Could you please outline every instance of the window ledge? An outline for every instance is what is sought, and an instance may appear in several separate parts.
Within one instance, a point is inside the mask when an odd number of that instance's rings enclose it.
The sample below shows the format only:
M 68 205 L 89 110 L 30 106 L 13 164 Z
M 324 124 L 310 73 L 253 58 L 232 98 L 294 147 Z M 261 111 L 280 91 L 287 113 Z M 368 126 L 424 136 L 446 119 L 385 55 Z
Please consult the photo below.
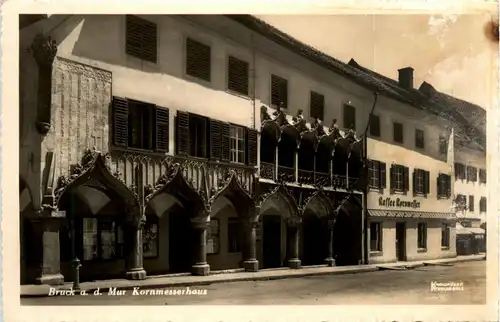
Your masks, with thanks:
M 401 190 L 393 190 L 392 189 L 391 194 L 396 195 L 405 195 L 405 196 L 407 195 L 407 191 Z
M 370 251 L 370 254 L 369 255 L 374 257 L 379 256 L 383 256 L 383 251 Z
M 247 100 L 251 100 L 251 98 L 249 94 L 245 94 L 239 93 L 235 91 L 230 89 L 226 89 L 226 93 L 240 98 L 243 99 Z
M 369 192 L 376 192 L 382 194 L 384 190 L 383 188 L 371 187 L 369 187 Z
M 418 248 L 417 251 L 417 253 L 426 253 L 427 252 L 427 248 Z
M 441 246 L 441 250 L 444 251 L 446 251 L 450 249 L 450 247 L 445 246 Z

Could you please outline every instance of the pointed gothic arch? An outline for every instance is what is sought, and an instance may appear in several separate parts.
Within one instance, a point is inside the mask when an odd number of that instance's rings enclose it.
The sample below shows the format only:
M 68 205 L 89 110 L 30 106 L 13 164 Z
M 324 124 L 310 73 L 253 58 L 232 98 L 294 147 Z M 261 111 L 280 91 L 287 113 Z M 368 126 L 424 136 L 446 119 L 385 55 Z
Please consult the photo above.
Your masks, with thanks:
M 193 210 L 189 212 L 193 219 L 205 213 L 207 202 L 192 186 L 189 182 L 187 182 L 183 174 L 182 167 L 178 164 L 174 164 L 171 168 L 168 174 L 161 176 L 158 180 L 154 190 L 145 198 L 146 204 L 147 204 L 156 197 L 163 193 L 171 195 L 177 198 L 182 204 L 186 208 Z
M 76 167 L 77 170 L 70 176 L 69 180 L 64 177 L 59 178 L 57 188 L 55 192 L 55 205 L 59 207 L 64 199 L 66 199 L 77 187 L 86 185 L 92 181 L 97 182 L 114 198 L 119 197 L 124 204 L 124 207 L 127 212 L 128 219 L 138 220 L 141 215 L 138 199 L 136 193 L 129 189 L 124 182 L 111 173 L 106 163 L 106 156 L 101 153 L 92 151 L 87 151 L 82 159 L 82 164 Z
M 239 217 L 249 217 L 254 216 L 255 211 L 255 202 L 251 195 L 246 191 L 241 184 L 237 174 L 234 170 L 231 170 L 228 175 L 228 178 L 222 186 L 222 188 L 211 197 L 209 201 L 210 205 L 216 202 L 217 199 L 221 197 L 226 197 L 233 205 Z
M 259 216 L 267 210 L 266 207 L 268 203 L 272 203 L 272 200 L 276 198 L 278 200 L 282 202 L 286 207 L 286 211 L 281 212 L 281 216 L 288 220 L 291 219 L 300 219 L 301 215 L 299 211 L 299 208 L 295 199 L 293 196 L 284 185 L 279 185 L 269 193 L 264 196 L 259 204 L 260 212 Z

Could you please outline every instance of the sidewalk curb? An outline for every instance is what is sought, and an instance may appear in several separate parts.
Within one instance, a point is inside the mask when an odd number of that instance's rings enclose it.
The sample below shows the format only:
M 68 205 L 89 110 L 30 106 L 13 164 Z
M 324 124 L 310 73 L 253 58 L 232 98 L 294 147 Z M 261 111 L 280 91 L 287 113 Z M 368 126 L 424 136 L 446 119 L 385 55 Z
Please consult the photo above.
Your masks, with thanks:
M 275 280 L 297 278 L 312 276 L 331 275 L 353 274 L 371 272 L 380 270 L 376 267 L 363 267 L 352 270 L 335 271 L 315 272 L 306 272 L 298 274 L 266 276 L 239 277 L 228 279 L 203 280 L 188 282 L 179 282 L 173 281 L 154 284 L 142 285 L 109 286 L 103 287 L 94 287 L 86 289 L 82 287 L 82 291 L 85 290 L 89 295 L 98 289 L 101 292 L 108 292 L 110 288 L 116 288 L 116 290 L 132 290 L 136 287 L 142 288 L 153 289 L 169 287 L 203 286 L 214 284 L 250 281 L 258 281 Z M 21 298 L 53 297 L 48 295 L 47 293 L 38 293 L 34 294 L 21 294 Z M 64 295 L 55 295 L 58 296 L 66 296 Z M 64 290 L 62 288 L 58 290 Z
M 82 292 L 84 289 L 90 296 L 94 291 L 98 290 L 102 293 L 107 292 L 112 288 L 116 288 L 116 290 L 132 290 L 136 287 L 142 288 L 153 289 L 171 287 L 204 286 L 214 284 L 249 281 L 257 281 L 276 280 L 307 277 L 314 276 L 353 274 L 373 272 L 385 269 L 379 265 L 371 267 L 358 267 L 348 270 L 313 272 L 308 272 L 289 274 L 284 274 L 272 276 L 253 276 L 237 277 L 229 279 L 225 278 L 221 278 L 212 280 L 205 280 L 176 282 L 175 280 L 165 282 L 142 285 L 108 286 L 104 287 L 98 287 L 82 288 Z M 48 292 L 43 293 L 21 294 L 19 298 L 32 298 L 49 297 Z M 445 263 L 452 263 L 484 260 L 484 258 L 456 258 L 458 259 L 449 260 Z M 418 267 L 425 266 L 430 266 L 435 263 L 424 262 L 407 265 L 406 266 Z M 65 290 L 68 288 L 58 288 L 58 290 Z M 66 296 L 64 295 L 54 295 L 57 296 Z

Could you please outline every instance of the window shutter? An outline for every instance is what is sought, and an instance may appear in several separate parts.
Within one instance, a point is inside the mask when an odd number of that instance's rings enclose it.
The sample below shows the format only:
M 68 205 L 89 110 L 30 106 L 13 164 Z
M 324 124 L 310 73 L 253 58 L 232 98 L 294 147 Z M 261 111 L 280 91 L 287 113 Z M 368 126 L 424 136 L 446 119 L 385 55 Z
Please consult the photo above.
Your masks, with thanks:
M 424 178 L 424 192 L 426 195 L 430 193 L 430 172 L 428 171 L 423 171 Z
M 288 105 L 288 84 L 287 80 L 283 78 L 276 75 L 271 75 L 271 104 L 277 106 L 279 106 L 282 102 L 283 104 L 283 108 L 287 109 Z
M 189 115 L 187 112 L 177 111 L 176 123 L 177 127 L 176 132 L 176 146 L 177 154 L 184 155 L 188 155 L 189 153 L 190 140 L 189 129 Z
M 322 121 L 324 120 L 324 96 L 311 90 L 310 95 L 310 116 L 314 118 L 316 118 Z
M 384 189 L 385 187 L 386 189 L 386 164 L 382 162 L 379 162 L 379 176 L 380 188 Z
M 446 188 L 445 194 L 446 192 L 446 197 L 450 198 L 451 196 L 451 176 L 447 175 L 445 175 L 446 182 L 445 187 L 446 187 L 445 190 Z
M 437 196 L 438 198 L 442 196 L 443 194 L 443 187 L 441 182 L 442 174 L 440 174 L 442 173 L 438 174 L 436 181 L 437 181 Z
M 186 42 L 186 74 L 207 81 L 211 81 L 211 48 L 203 43 L 197 41 L 187 37 Z
M 114 144 L 117 146 L 127 147 L 128 143 L 128 100 L 124 98 L 118 97 L 113 97 L 113 132 Z
M 249 64 L 242 60 L 236 58 L 230 55 L 228 58 L 228 89 L 240 94 L 248 95 L 249 91 Z
M 418 170 L 416 169 L 414 169 L 412 177 L 413 191 L 414 196 L 417 192 L 417 174 Z
M 403 167 L 404 179 L 404 191 L 408 191 L 409 189 L 409 168 L 407 167 Z
M 210 158 L 216 160 L 220 160 L 221 158 L 221 122 L 216 120 L 210 119 L 209 122 L 209 126 L 210 148 Z
M 222 122 L 221 125 L 221 143 L 222 149 L 221 156 L 221 160 L 226 162 L 230 161 L 230 125 L 231 124 Z
M 157 106 L 156 109 L 156 113 L 155 117 L 156 121 L 156 150 L 163 151 L 169 151 L 169 109 Z
M 126 54 L 155 63 L 157 62 L 157 25 L 154 23 L 149 21 L 129 14 L 126 18 Z
M 396 187 L 395 186 L 396 181 L 395 174 L 395 166 L 393 165 L 391 165 L 390 172 L 390 189 L 394 191 Z
M 246 154 L 247 158 L 246 163 L 253 166 L 257 165 L 257 149 L 258 131 L 254 129 L 248 128 L 246 130 L 246 144 L 247 152 Z

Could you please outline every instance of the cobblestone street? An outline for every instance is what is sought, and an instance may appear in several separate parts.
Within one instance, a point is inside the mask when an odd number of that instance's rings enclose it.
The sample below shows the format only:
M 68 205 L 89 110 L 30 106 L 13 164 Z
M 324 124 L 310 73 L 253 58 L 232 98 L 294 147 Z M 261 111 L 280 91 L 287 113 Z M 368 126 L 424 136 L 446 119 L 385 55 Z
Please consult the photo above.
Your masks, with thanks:
M 452 264 L 454 266 L 428 266 L 405 270 L 387 270 L 368 273 L 309 277 L 269 281 L 239 282 L 216 284 L 205 286 L 189 287 L 190 292 L 195 291 L 201 295 L 134 295 L 132 290 L 126 291 L 125 295 L 108 295 L 107 291 L 100 296 L 66 296 L 35 298 L 21 298 L 21 304 L 26 305 L 181 305 L 192 304 L 207 305 L 211 304 L 222 305 L 315 305 L 333 305 L 356 304 L 362 305 L 407 304 L 486 304 L 486 260 Z M 431 292 L 432 281 L 442 283 L 451 282 L 458 283 L 463 282 L 463 291 Z M 167 292 L 187 292 L 188 287 L 167 288 Z

